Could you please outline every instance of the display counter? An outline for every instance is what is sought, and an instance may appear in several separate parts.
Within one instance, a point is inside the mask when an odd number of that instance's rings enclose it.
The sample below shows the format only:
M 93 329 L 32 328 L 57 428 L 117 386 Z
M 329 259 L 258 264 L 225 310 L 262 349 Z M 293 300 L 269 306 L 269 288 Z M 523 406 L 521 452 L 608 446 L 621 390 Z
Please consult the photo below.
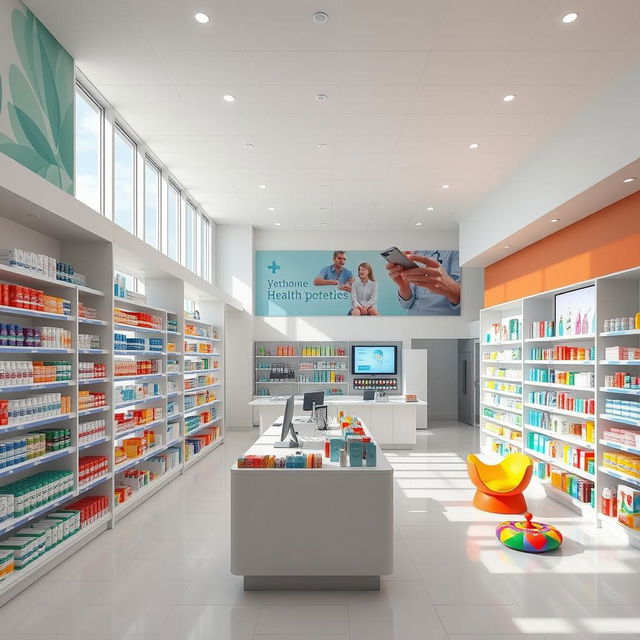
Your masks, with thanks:
M 393 572 L 393 470 L 378 445 L 377 450 L 377 467 L 343 467 L 324 458 L 321 469 L 243 469 L 234 464 L 231 470 L 231 573 L 244 576 L 245 590 L 280 589 L 347 589 L 370 590 L 379 589 L 381 575 L 387 575 Z M 285 456 L 297 450 L 273 447 L 280 438 L 281 426 L 269 428 L 245 454 Z M 305 453 L 321 451 L 321 443 L 311 443 L 310 448 L 302 447 Z M 336 437 L 341 433 L 338 429 L 321 433 Z
M 388 402 L 364 401 L 361 396 L 338 396 L 324 398 L 329 408 L 329 418 L 335 417 L 336 412 L 342 408 L 347 413 L 357 414 L 367 426 L 373 437 L 380 446 L 387 448 L 411 448 L 416 442 L 417 421 L 416 416 L 417 406 L 427 406 L 426 401 L 406 402 L 403 396 L 391 396 Z M 286 401 L 286 397 L 276 398 L 256 398 L 248 404 L 258 410 L 260 433 L 263 434 L 283 412 Z M 301 397 L 296 397 L 295 404 L 296 412 L 300 414 L 303 402 Z

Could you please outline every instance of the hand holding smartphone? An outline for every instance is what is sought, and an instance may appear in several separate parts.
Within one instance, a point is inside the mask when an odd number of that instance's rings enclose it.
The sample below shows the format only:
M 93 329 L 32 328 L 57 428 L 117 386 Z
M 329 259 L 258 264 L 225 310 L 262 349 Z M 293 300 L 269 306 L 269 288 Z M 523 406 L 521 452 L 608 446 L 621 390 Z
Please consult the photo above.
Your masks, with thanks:
M 389 263 L 400 266 L 404 269 L 420 268 L 419 265 L 407 258 L 405 254 L 396 247 L 392 246 L 379 254 L 386 259 Z

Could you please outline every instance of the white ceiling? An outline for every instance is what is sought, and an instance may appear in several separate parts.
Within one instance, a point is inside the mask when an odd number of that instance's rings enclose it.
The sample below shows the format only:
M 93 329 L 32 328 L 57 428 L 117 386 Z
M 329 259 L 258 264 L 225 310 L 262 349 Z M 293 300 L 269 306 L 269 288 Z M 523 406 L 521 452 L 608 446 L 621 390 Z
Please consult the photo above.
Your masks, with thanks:
M 422 230 L 457 228 L 458 221 L 585 105 L 640 59 L 640 0 L 278 0 L 27 0 L 28 5 L 75 57 L 77 65 L 212 216 L 220 223 L 246 223 L 273 230 L 276 220 L 286 229 L 331 229 L 416 229 L 415 222 L 423 222 Z M 328 24 L 316 25 L 311 16 L 320 9 L 329 15 Z M 566 26 L 560 18 L 570 11 L 579 11 L 579 20 Z M 210 24 L 200 25 L 192 17 L 200 10 L 212 17 Z M 508 92 L 518 96 L 511 104 L 501 100 Z M 222 101 L 224 93 L 236 96 L 235 104 Z M 327 102 L 317 102 L 316 94 L 327 94 Z M 481 144 L 475 152 L 467 148 L 472 141 Z M 254 144 L 255 151 L 242 150 L 244 143 Z

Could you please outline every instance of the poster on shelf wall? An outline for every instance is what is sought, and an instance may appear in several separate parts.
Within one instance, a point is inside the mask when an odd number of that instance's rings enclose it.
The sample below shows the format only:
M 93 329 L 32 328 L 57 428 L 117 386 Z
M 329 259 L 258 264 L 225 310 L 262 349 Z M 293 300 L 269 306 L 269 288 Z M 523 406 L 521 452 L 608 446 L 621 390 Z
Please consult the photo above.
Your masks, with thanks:
M 389 263 L 375 250 L 337 250 L 325 251 L 278 251 L 270 250 L 256 251 L 255 305 L 256 315 L 276 317 L 299 316 L 341 316 L 362 317 L 385 316 L 459 316 L 461 304 L 461 273 L 459 265 L 459 252 L 455 250 L 419 249 L 412 254 L 417 266 L 402 273 L 390 272 L 385 266 Z
M 595 320 L 596 307 L 595 298 L 595 286 L 594 285 L 555 295 L 555 324 L 557 336 L 575 336 L 596 333 Z

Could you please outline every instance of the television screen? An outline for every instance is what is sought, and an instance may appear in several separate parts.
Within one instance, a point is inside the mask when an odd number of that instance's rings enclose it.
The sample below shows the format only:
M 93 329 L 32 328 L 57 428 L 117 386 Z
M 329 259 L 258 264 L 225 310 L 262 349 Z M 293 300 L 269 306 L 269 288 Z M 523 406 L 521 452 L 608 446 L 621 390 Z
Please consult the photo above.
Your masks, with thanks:
M 397 346 L 392 346 L 352 345 L 352 375 L 397 374 Z

